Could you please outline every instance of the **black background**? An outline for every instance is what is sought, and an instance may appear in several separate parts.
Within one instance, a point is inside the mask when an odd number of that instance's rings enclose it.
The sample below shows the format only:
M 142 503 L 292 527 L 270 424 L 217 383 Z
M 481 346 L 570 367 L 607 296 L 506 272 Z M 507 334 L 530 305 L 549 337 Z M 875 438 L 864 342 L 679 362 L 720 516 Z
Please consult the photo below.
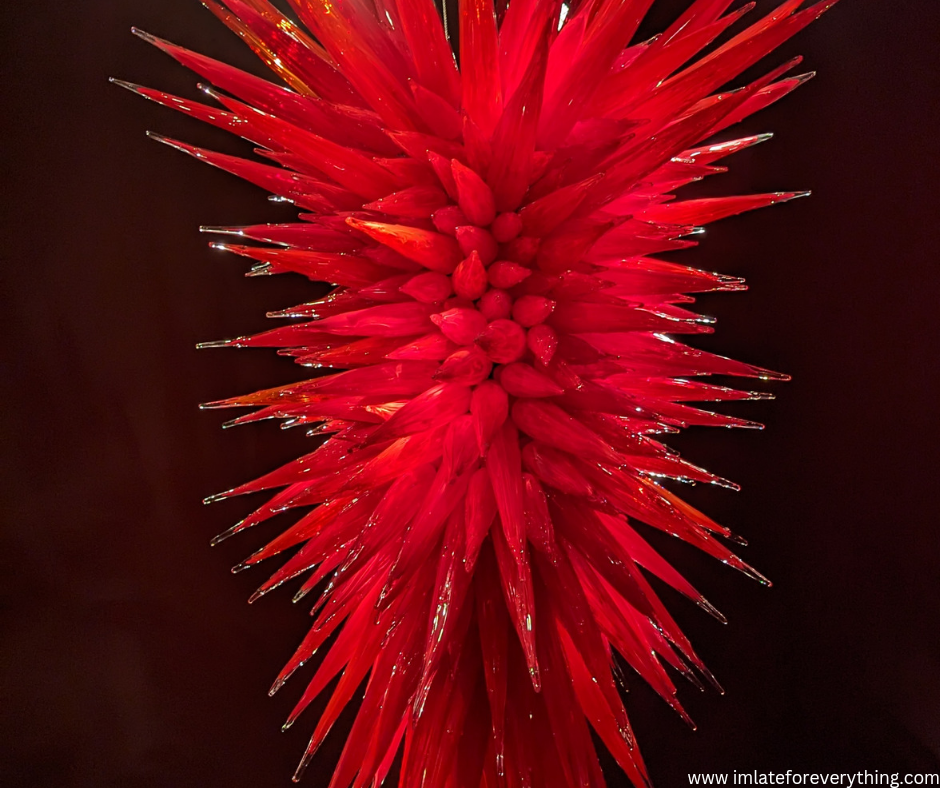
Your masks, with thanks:
M 3 169 L 5 173 L 3 267 L 3 531 L 0 566 L 3 618 L 0 779 L 5 786 L 284 787 L 312 729 L 312 717 L 282 736 L 278 729 L 300 690 L 290 684 L 272 701 L 265 690 L 309 621 L 283 592 L 247 608 L 243 600 L 264 577 L 227 572 L 278 526 L 208 549 L 207 540 L 247 512 L 243 499 L 204 509 L 199 500 L 301 453 L 305 437 L 266 425 L 220 433 L 221 414 L 197 412 L 196 403 L 297 378 L 295 367 L 265 351 L 194 351 L 195 342 L 265 328 L 264 311 L 304 301 L 315 288 L 289 277 L 244 281 L 239 260 L 208 250 L 196 226 L 284 220 L 290 212 L 267 203 L 262 192 L 143 138 L 145 127 L 236 153 L 242 145 L 107 84 L 110 74 L 195 97 L 195 77 L 127 32 L 132 24 L 244 67 L 257 68 L 251 54 L 194 0 L 4 3 Z M 776 582 L 769 591 L 677 543 L 654 541 L 732 621 L 724 628 L 672 594 L 665 599 L 728 691 L 724 698 L 683 685 L 680 692 L 700 730 L 691 732 L 636 679 L 627 704 L 657 786 L 682 786 L 690 771 L 940 771 L 940 533 L 937 526 L 937 246 L 940 3 L 846 0 L 766 62 L 772 66 L 799 52 L 819 77 L 741 127 L 742 132 L 776 131 L 775 140 L 728 160 L 733 172 L 708 182 L 711 193 L 813 188 L 814 197 L 714 225 L 702 247 L 675 259 L 748 277 L 751 291 L 704 300 L 720 329 L 702 345 L 794 375 L 773 403 L 740 404 L 733 412 L 767 422 L 766 432 L 694 431 L 677 442 L 689 458 L 743 484 L 743 493 L 694 489 L 689 498 L 752 541 L 744 556 Z M 308 774 L 307 785 L 326 786 L 340 737 L 335 735 Z M 684 4 L 660 0 L 645 32 L 663 28 Z M 610 785 L 625 784 L 612 768 Z

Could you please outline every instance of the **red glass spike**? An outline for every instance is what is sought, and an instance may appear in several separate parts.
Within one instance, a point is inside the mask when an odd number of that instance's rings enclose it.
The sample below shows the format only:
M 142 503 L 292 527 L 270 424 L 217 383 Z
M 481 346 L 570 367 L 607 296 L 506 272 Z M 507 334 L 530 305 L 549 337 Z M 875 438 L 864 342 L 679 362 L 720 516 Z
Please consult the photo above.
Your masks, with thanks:
M 398 253 L 430 269 L 448 274 L 453 272 L 462 257 L 460 249 L 455 240 L 438 233 L 406 225 L 388 224 L 358 219 L 351 217 L 346 220 L 350 226 Z
M 545 27 L 537 37 L 532 57 L 521 76 L 519 84 L 509 100 L 495 128 L 493 139 L 493 155 L 488 170 L 487 179 L 493 190 L 497 209 L 502 212 L 515 210 L 520 204 L 529 186 L 535 179 L 535 161 L 537 132 L 542 103 L 548 56 L 547 22 Z
M 499 46 L 494 6 L 490 0 L 459 0 L 461 72 L 467 76 L 462 79 L 462 105 L 468 115 L 486 135 L 491 134 L 499 119 L 502 108 L 502 91 L 499 73 Z
M 396 0 L 403 33 L 414 62 L 417 77 L 421 85 L 444 99 L 455 109 L 460 103 L 461 81 L 451 49 L 448 43 L 435 6 L 431 0 Z
M 361 105 L 362 100 L 343 75 L 337 71 L 324 50 L 270 3 L 250 0 L 220 0 L 230 9 L 229 13 L 221 12 L 218 4 L 210 1 L 207 5 L 218 16 L 276 73 L 289 85 L 305 95 L 318 95 L 338 103 Z

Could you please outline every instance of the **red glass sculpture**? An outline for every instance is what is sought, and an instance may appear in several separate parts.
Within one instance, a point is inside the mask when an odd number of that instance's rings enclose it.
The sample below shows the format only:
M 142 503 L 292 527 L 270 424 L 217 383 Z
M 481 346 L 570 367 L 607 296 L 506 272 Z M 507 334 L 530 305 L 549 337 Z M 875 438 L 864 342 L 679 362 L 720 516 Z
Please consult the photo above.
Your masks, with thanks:
M 364 681 L 365 695 L 330 785 L 336 788 L 379 786 L 402 749 L 401 785 L 434 788 L 603 786 L 589 725 L 638 787 L 649 782 L 615 679 L 618 658 L 626 662 L 686 720 L 667 666 L 696 682 L 695 670 L 715 682 L 647 581 L 654 575 L 721 620 L 721 615 L 643 540 L 643 528 L 659 529 L 766 583 L 723 543 L 733 534 L 672 494 L 664 479 L 735 486 L 681 459 L 658 438 L 687 425 L 761 426 L 688 404 L 766 397 L 700 381 L 709 374 L 783 381 L 785 376 L 693 348 L 674 337 L 710 333 L 712 320 L 690 312 L 691 293 L 743 290 L 742 279 L 665 262 L 654 255 L 691 246 L 702 224 L 802 195 L 802 191 L 675 201 L 679 187 L 725 170 L 715 163 L 769 135 L 707 143 L 715 134 L 786 95 L 812 75 L 787 76 L 799 57 L 736 90 L 720 89 L 835 3 L 789 0 L 735 36 L 723 36 L 755 3 L 726 13 L 733 0 L 698 0 L 661 36 L 631 44 L 650 0 L 459 0 L 459 31 L 446 29 L 432 0 L 291 0 L 303 28 L 264 0 L 203 0 L 287 84 L 283 87 L 137 31 L 215 87 L 204 89 L 222 109 L 123 82 L 124 87 L 252 141 L 262 161 L 224 155 L 158 136 L 159 140 L 270 191 L 300 210 L 296 223 L 203 229 L 234 239 L 212 245 L 255 261 L 249 275 L 291 272 L 336 286 L 325 298 L 271 314 L 297 322 L 211 346 L 272 347 L 319 372 L 312 379 L 207 404 L 215 408 L 255 408 L 235 425 L 273 418 L 308 427 L 319 442 L 308 455 L 209 500 L 268 490 L 277 494 L 216 542 L 291 508 L 303 513 L 295 524 L 235 569 L 246 568 L 290 550 L 290 556 L 254 596 L 306 574 L 296 598 L 317 590 L 314 626 L 274 683 L 273 693 L 335 634 L 287 725 L 339 676 L 298 770 L 297 778 Z

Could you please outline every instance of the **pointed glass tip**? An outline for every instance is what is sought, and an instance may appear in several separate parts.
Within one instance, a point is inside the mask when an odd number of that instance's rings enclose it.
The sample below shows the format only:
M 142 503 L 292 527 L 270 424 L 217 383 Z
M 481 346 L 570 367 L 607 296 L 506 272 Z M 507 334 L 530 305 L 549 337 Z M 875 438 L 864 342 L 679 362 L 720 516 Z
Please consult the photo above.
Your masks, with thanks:
M 242 229 L 238 227 L 218 226 L 201 226 L 197 229 L 202 233 L 226 235 L 231 235 L 243 237 L 244 233 Z
M 233 404 L 232 400 L 218 400 L 199 404 L 199 409 L 202 410 L 218 409 L 234 407 L 238 407 L 238 404 Z
M 174 46 L 170 41 L 149 33 L 133 25 L 130 30 L 132 34 L 146 42 L 166 51 Z
M 705 686 L 694 672 L 690 669 L 686 667 L 686 669 L 681 671 L 683 676 L 694 686 L 701 692 L 705 691 Z
M 240 531 L 243 527 L 242 522 L 240 522 L 217 535 L 210 540 L 210 546 L 213 547 L 217 546 L 230 538 Z M 204 502 L 205 503 L 209 502 L 207 498 Z
M 317 747 L 313 747 L 313 742 L 312 740 L 309 746 L 308 744 L 308 750 L 304 755 L 291 779 L 295 783 L 299 783 L 301 780 L 309 764 L 312 760 Z M 293 724 L 293 720 L 289 720 L 289 724 Z
M 208 505 L 222 501 L 233 495 L 234 490 L 229 490 L 211 495 L 203 499 L 203 504 Z
M 746 576 L 768 587 L 772 587 L 772 583 L 768 578 L 736 556 L 731 556 L 733 557 L 726 562 Z
M 748 540 L 743 537 L 732 532 L 728 531 L 725 535 L 725 538 L 743 547 L 747 547 L 749 544 Z
M 142 86 L 137 84 L 114 77 L 109 77 L 108 79 L 109 83 L 116 85 L 139 95 L 142 95 Z
M 728 622 L 727 618 L 704 597 L 700 597 L 696 602 L 699 607 L 721 623 L 726 625 Z
M 147 130 L 146 135 L 147 137 L 177 150 L 193 155 L 192 150 L 188 149 L 185 144 L 166 136 L 153 131 Z
M 725 691 L 723 687 L 712 673 L 706 668 L 704 664 L 698 664 L 697 667 L 699 671 L 719 694 L 724 695 Z
M 197 83 L 197 89 L 208 96 L 220 102 L 227 98 L 227 97 L 220 93 L 212 86 L 208 84 L 200 82 L 201 83 Z
M 803 191 L 787 192 L 778 192 L 774 194 L 775 202 L 778 204 L 810 196 L 812 194 L 812 190 L 801 190 Z
M 776 372 L 768 370 L 762 370 L 760 374 L 757 376 L 759 380 L 772 381 L 788 382 L 792 380 L 792 378 L 789 374 Z
M 195 348 L 199 350 L 216 348 L 239 347 L 241 342 L 248 338 L 246 337 L 236 337 L 238 338 L 201 342 L 196 344 Z

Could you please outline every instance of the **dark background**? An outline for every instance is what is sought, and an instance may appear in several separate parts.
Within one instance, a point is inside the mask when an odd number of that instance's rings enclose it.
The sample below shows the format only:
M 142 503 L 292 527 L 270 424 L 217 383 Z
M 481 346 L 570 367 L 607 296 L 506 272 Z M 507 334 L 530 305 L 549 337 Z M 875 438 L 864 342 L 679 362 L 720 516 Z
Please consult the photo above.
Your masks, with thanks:
M 241 261 L 208 249 L 196 226 L 286 220 L 290 211 L 267 203 L 261 192 L 144 138 L 146 127 L 236 153 L 242 145 L 107 84 L 110 74 L 193 96 L 195 77 L 127 32 L 132 24 L 242 66 L 256 68 L 252 55 L 194 0 L 48 2 L 4 3 L 3 194 L 3 520 L 0 571 L 3 616 L 0 780 L 5 786 L 284 787 L 313 727 L 313 714 L 282 736 L 278 729 L 301 688 L 289 685 L 272 701 L 265 690 L 306 629 L 306 614 L 282 591 L 248 608 L 243 600 L 267 574 L 231 576 L 227 569 L 262 543 L 276 524 L 210 550 L 207 539 L 244 515 L 250 502 L 239 500 L 204 509 L 199 499 L 276 466 L 304 450 L 304 436 L 265 425 L 220 433 L 224 414 L 197 412 L 196 403 L 297 378 L 302 373 L 268 351 L 194 351 L 196 342 L 265 328 L 264 311 L 308 299 L 315 288 L 293 278 L 243 279 Z M 702 247 L 674 259 L 748 277 L 752 290 L 705 300 L 721 327 L 702 345 L 794 375 L 773 403 L 740 404 L 733 412 L 767 422 L 766 432 L 693 431 L 677 443 L 690 458 L 742 483 L 743 493 L 694 489 L 689 498 L 752 541 L 744 556 L 776 582 L 769 590 L 669 540 L 654 540 L 732 621 L 723 628 L 672 593 L 665 599 L 727 690 L 725 698 L 682 685 L 681 695 L 700 728 L 693 734 L 636 679 L 627 703 L 657 786 L 681 786 L 689 771 L 940 771 L 940 532 L 937 525 L 937 243 L 940 3 L 846 0 L 766 62 L 768 67 L 799 51 L 821 76 L 741 127 L 742 132 L 776 131 L 774 141 L 728 160 L 734 171 L 707 184 L 712 193 L 812 188 L 815 197 L 717 224 Z M 307 786 L 326 786 L 339 738 L 308 771 Z M 683 4 L 660 0 L 646 32 L 662 28 Z

